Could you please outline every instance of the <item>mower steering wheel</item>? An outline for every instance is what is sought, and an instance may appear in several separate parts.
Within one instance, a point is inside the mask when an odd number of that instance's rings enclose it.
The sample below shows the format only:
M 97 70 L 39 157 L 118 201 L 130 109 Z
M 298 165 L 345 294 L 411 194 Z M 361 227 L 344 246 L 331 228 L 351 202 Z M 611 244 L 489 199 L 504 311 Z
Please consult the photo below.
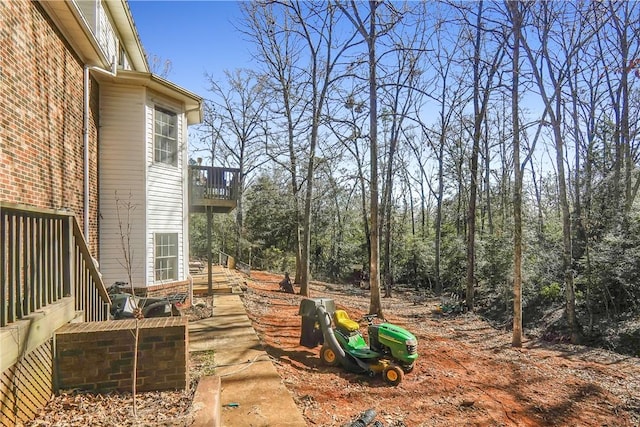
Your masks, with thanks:
M 369 323 L 370 324 L 374 321 L 372 320 L 378 317 L 377 314 L 365 314 L 364 316 L 363 314 L 363 319 Z

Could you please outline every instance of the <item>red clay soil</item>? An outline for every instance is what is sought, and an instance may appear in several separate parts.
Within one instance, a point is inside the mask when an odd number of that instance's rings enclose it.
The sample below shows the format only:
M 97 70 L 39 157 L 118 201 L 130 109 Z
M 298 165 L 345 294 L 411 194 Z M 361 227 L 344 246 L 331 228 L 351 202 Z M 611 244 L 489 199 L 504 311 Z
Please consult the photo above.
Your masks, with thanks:
M 278 282 L 283 277 L 253 271 L 244 300 L 249 316 L 267 352 L 272 356 L 284 383 L 292 393 L 309 426 L 341 426 L 352 421 L 365 410 L 373 408 L 383 426 L 640 426 L 640 359 L 585 347 L 526 340 L 520 349 L 512 348 L 510 331 L 495 329 L 475 315 L 444 316 L 436 311 L 438 300 L 416 297 L 411 290 L 396 290 L 392 298 L 382 300 L 386 319 L 413 332 L 418 340 L 419 358 L 413 371 L 396 387 L 388 385 L 381 378 L 349 373 L 338 367 L 325 367 L 319 362 L 319 348 L 309 349 L 299 345 L 301 320 L 298 309 L 302 296 L 278 292 Z M 332 298 L 338 307 L 346 309 L 353 320 L 360 320 L 369 308 L 369 293 L 351 286 L 313 283 L 310 288 L 312 297 Z M 361 331 L 366 330 L 365 323 L 361 321 Z

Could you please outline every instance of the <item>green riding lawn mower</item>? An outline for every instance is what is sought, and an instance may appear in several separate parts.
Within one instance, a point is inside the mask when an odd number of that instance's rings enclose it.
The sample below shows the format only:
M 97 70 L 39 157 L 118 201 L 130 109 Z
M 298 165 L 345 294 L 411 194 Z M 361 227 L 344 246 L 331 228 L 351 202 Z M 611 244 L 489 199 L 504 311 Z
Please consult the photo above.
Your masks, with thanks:
M 368 323 L 368 344 L 360 331 L 360 324 L 350 319 L 345 310 L 337 310 L 333 300 L 324 298 L 302 299 L 298 312 L 302 317 L 302 327 L 300 344 L 309 348 L 314 348 L 321 344 L 320 357 L 323 364 L 330 366 L 340 365 L 350 372 L 365 373 L 371 376 L 381 373 L 385 381 L 392 385 L 397 385 L 404 379 L 404 374 L 412 371 L 417 357 L 417 339 L 413 334 L 403 328 L 386 322 L 377 324 L 372 323 L 376 315 L 367 315 L 363 317 Z

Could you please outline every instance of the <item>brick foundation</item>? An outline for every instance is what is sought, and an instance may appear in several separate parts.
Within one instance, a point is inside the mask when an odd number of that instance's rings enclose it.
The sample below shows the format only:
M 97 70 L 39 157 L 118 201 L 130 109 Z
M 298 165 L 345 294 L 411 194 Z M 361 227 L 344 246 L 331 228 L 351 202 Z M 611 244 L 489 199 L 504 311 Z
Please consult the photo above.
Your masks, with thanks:
M 58 330 L 55 336 L 57 384 L 57 390 L 78 389 L 97 392 L 116 391 L 131 391 L 134 354 L 134 340 L 135 320 L 119 320 L 115 321 L 70 324 Z M 187 389 L 189 382 L 187 365 L 188 361 L 188 319 L 183 317 L 168 317 L 164 318 L 143 319 L 139 321 L 138 371 L 137 386 L 138 391 L 177 389 Z

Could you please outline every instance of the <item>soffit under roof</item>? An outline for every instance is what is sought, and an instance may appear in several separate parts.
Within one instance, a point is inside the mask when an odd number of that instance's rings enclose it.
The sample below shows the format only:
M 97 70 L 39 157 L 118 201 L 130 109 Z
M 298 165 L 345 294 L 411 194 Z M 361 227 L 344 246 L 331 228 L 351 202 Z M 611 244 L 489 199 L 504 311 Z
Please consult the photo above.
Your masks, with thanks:
M 123 70 L 119 70 L 115 76 L 103 73 L 96 73 L 95 76 L 99 81 L 117 84 L 139 86 L 145 87 L 169 98 L 184 103 L 188 124 L 196 124 L 202 122 L 202 106 L 203 98 L 161 77 L 151 73 Z
M 85 65 L 95 66 L 111 70 L 111 58 L 106 58 L 103 53 L 83 16 L 75 2 L 67 0 L 68 1 L 40 1 L 39 3 L 51 18 L 62 33 L 67 41 L 78 55 Z M 126 0 L 102 0 L 110 15 L 118 37 L 127 52 L 132 67 L 138 71 L 148 72 L 149 70 L 142 46 Z

